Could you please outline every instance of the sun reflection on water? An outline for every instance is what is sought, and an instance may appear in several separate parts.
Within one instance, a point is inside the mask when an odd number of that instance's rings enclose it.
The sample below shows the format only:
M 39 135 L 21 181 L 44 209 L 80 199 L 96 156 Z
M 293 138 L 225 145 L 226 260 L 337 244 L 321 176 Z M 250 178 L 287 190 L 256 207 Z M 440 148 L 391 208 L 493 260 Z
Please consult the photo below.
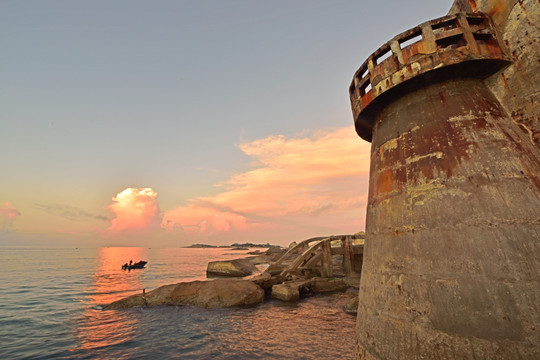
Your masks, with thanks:
M 148 248 L 128 248 L 106 247 L 99 250 L 95 265 L 92 285 L 86 289 L 85 308 L 82 318 L 75 330 L 79 345 L 69 350 L 73 352 L 93 350 L 94 352 L 126 343 L 134 339 L 137 331 L 138 320 L 126 312 L 101 311 L 100 306 L 142 290 L 142 283 L 141 278 L 143 274 L 142 270 L 127 271 L 120 269 L 122 265 L 130 260 L 134 262 L 146 259 L 148 255 Z
M 122 265 L 131 261 L 136 262 L 140 260 L 144 260 L 148 258 L 148 249 L 137 247 L 108 247 L 99 249 L 93 284 L 88 297 L 92 305 L 100 305 L 109 303 L 122 297 L 138 291 L 142 291 L 142 278 L 145 270 L 136 269 L 130 271 L 121 269 Z

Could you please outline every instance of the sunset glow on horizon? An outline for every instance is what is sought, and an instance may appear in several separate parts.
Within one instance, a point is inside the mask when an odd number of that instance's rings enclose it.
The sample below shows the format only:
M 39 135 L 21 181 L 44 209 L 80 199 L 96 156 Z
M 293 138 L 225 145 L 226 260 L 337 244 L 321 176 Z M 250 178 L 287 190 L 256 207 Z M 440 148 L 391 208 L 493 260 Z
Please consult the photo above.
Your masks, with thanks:
M 79 247 L 128 246 L 177 247 L 199 242 L 220 245 L 238 242 L 270 243 L 284 245 L 312 237 L 364 231 L 370 154 L 370 145 L 355 133 L 348 91 L 354 73 L 369 55 L 396 34 L 442 14 L 450 5 L 447 0 L 422 1 L 421 7 L 394 1 L 363 2 L 355 1 L 185 1 L 139 2 L 98 0 L 89 2 L 33 2 L 31 6 L 14 0 L 0 3 L 0 29 L 3 35 L 2 97 L 0 143 L 0 246 Z M 368 35 L 359 31 L 358 15 L 364 14 L 361 28 L 370 30 Z
M 279 241 L 264 234 L 270 230 L 274 233 L 292 232 L 301 236 L 315 236 L 320 233 L 333 234 L 340 232 L 357 232 L 363 230 L 360 209 L 364 209 L 367 195 L 365 186 L 369 169 L 369 148 L 357 140 L 353 127 L 347 127 L 328 132 L 319 131 L 308 137 L 288 138 L 279 135 L 241 144 L 238 148 L 260 165 L 253 169 L 234 175 L 218 188 L 223 190 L 214 195 L 190 199 L 186 205 L 162 212 L 158 203 L 158 192 L 152 188 L 127 188 L 115 196 L 108 208 L 115 216 L 107 230 L 107 236 L 118 237 L 127 234 L 133 237 L 133 231 L 157 232 L 165 231 L 169 237 L 188 238 L 194 241 L 199 239 L 240 239 L 246 241 L 256 238 Z
M 93 230 L 95 236 L 104 239 L 104 243 L 143 245 L 154 238 L 170 244 L 176 242 L 183 244 L 205 241 L 222 244 L 237 241 L 250 241 L 271 242 L 285 245 L 290 241 L 323 234 L 350 233 L 362 231 L 364 226 L 363 216 L 367 195 L 367 179 L 369 171 L 369 144 L 359 141 L 352 126 L 328 131 L 321 131 L 298 137 L 288 138 L 282 135 L 269 137 L 239 144 L 237 148 L 252 159 L 253 168 L 236 174 L 216 185 L 219 190 L 216 194 L 188 199 L 186 204 L 170 209 L 161 210 L 157 190 L 151 187 L 140 188 L 128 187 L 113 196 L 112 202 L 105 206 L 112 215 L 111 219 Z M 4 229 L 14 229 L 15 218 L 21 215 L 9 201 L 0 210 L 0 223 Z M 75 236 L 75 231 L 63 228 L 56 233 Z

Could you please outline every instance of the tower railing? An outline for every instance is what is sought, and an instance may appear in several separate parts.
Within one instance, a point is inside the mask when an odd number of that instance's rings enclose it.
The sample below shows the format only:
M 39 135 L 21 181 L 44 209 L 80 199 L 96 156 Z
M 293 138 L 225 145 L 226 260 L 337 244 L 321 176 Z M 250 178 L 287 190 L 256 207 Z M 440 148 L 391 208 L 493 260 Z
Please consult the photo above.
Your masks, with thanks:
M 434 82 L 439 78 L 459 76 L 469 76 L 482 77 L 493 73 L 493 69 L 498 69 L 510 63 L 510 59 L 505 53 L 489 16 L 482 13 L 458 13 L 425 22 L 398 35 L 383 45 L 368 57 L 353 77 L 349 90 L 352 109 L 358 134 L 366 140 L 371 141 L 371 132 L 374 120 L 374 113 L 384 105 L 384 95 L 388 92 L 407 91 L 406 84 L 412 80 Z M 457 71 L 452 71 L 452 66 L 464 65 Z

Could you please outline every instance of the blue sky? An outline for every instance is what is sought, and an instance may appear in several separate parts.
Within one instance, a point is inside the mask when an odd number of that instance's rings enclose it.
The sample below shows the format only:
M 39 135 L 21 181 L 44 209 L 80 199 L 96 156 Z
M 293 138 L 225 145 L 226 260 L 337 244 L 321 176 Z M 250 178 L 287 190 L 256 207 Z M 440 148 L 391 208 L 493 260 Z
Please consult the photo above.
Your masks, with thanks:
M 122 216 L 110 207 L 125 189 L 152 189 L 152 192 L 131 191 L 148 197 L 155 228 L 150 232 L 136 231 L 142 239 L 154 238 L 168 246 L 203 240 L 216 243 L 257 238 L 285 243 L 300 238 L 362 229 L 365 205 L 344 205 L 339 212 L 312 210 L 330 208 L 333 184 L 350 187 L 344 193 L 364 200 L 367 188 L 366 167 L 369 146 L 358 137 L 358 174 L 342 174 L 314 185 L 318 192 L 310 196 L 300 183 L 288 183 L 286 166 L 300 167 L 282 157 L 330 156 L 314 152 L 353 124 L 347 90 L 355 71 L 370 53 L 395 35 L 427 20 L 445 15 L 452 3 L 446 0 L 398 1 L 293 0 L 285 1 L 5 1 L 0 2 L 0 82 L 0 170 L 0 218 L 0 245 L 53 244 L 130 245 L 129 239 L 138 238 L 133 233 L 111 234 L 112 222 Z M 281 212 L 269 213 L 245 205 L 237 207 L 230 191 L 267 188 L 256 169 L 270 171 L 275 195 L 265 198 L 267 209 L 283 203 Z M 314 227 L 306 217 L 295 217 L 290 204 L 279 198 L 279 189 L 289 189 L 296 185 L 297 203 L 307 202 L 310 197 L 326 205 L 305 207 L 317 214 Z M 176 210 L 176 214 L 201 213 L 201 219 L 175 220 L 175 231 L 156 226 Z M 344 216 L 351 226 L 333 221 Z M 212 233 L 204 233 L 213 222 Z M 256 187 L 246 181 L 260 181 Z M 135 246 L 147 240 L 133 240 Z

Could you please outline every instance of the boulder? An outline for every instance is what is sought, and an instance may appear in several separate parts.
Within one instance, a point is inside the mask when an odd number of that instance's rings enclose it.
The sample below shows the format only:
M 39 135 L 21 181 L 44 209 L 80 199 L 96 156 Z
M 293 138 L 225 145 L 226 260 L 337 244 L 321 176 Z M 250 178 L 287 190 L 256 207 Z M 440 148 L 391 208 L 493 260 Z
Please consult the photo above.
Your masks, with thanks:
M 268 264 L 269 264 L 274 261 L 272 256 L 263 254 L 264 255 L 251 256 L 246 258 L 249 262 L 255 265 Z
M 278 284 L 272 286 L 272 290 L 271 295 L 272 298 L 288 302 L 298 301 L 300 297 L 299 288 L 294 286 L 290 286 L 287 284 Z
M 351 287 L 357 288 L 358 289 L 360 285 L 360 277 L 358 273 L 356 276 L 351 276 L 343 278 L 344 281 Z
M 294 281 L 290 281 L 275 285 L 272 286 L 272 291 L 271 296 L 272 298 L 288 302 L 299 301 L 300 297 L 311 293 L 311 280 L 298 280 Z
M 186 286 L 177 286 L 171 294 L 171 297 L 176 303 L 193 305 L 205 308 L 216 308 L 258 304 L 264 300 L 264 293 L 263 289 L 251 281 L 236 279 L 219 279 L 214 281 L 207 281 L 193 282 Z
M 281 264 L 280 265 L 274 264 L 276 263 L 271 263 L 267 269 L 266 268 L 265 272 L 268 273 L 273 276 L 276 275 L 280 274 L 285 268 L 285 266 Z
M 134 307 L 147 306 L 147 304 L 146 300 L 144 296 L 137 294 L 139 295 L 133 295 L 123 299 L 114 302 L 103 307 L 104 310 L 109 310 L 126 309 Z
M 318 293 L 330 292 L 341 291 L 345 290 L 350 287 L 343 278 L 330 279 L 326 278 L 320 278 L 316 277 L 311 279 L 311 288 L 313 292 Z
M 218 279 L 213 281 L 194 281 L 162 286 L 146 294 L 146 296 L 141 295 L 134 295 L 114 302 L 104 307 L 105 310 L 118 309 L 124 309 L 137 306 L 176 305 L 192 305 L 204 308 L 217 308 L 250 305 L 261 303 L 264 299 L 264 290 L 253 282 L 239 279 Z
M 278 275 L 276 276 L 271 276 L 268 272 L 267 274 L 266 272 L 259 275 L 255 275 L 252 279 L 248 279 L 253 282 L 259 286 L 264 289 L 269 289 L 273 287 L 275 285 L 283 282 L 283 281 L 282 277 Z
M 280 248 L 282 247 L 275 246 L 271 246 L 265 253 L 265 255 L 269 255 L 273 262 L 274 261 L 278 260 L 286 251 L 287 250 Z
M 343 311 L 347 313 L 347 314 L 356 315 L 358 310 L 359 301 L 359 297 L 357 296 L 356 296 L 351 299 L 344 305 L 342 307 Z
M 260 255 L 264 253 L 260 250 L 256 250 L 254 251 L 250 251 L 246 254 L 251 255 Z
M 249 276 L 259 271 L 249 260 L 243 259 L 234 259 L 236 260 L 218 261 L 209 262 L 207 266 L 207 276 L 239 277 Z
M 289 281 L 272 286 L 272 292 L 271 296 L 272 298 L 290 302 L 299 300 L 302 297 L 304 297 L 314 293 L 321 293 L 341 291 L 346 290 L 350 286 L 342 279 L 313 278 L 311 279 L 301 279 Z

